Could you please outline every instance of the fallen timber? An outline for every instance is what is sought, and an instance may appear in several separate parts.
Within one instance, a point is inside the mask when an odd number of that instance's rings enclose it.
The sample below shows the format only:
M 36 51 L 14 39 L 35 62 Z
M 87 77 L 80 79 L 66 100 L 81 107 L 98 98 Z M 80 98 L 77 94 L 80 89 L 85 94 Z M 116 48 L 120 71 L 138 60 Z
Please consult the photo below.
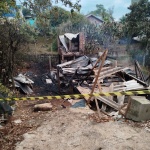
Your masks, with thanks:
M 122 108 L 126 103 L 127 105 L 128 101 L 126 95 L 119 95 L 116 97 L 115 95 L 105 96 L 98 96 L 96 97 L 92 96 L 93 93 L 110 92 L 129 92 L 133 90 L 135 91 L 138 90 L 149 90 L 149 86 L 145 79 L 145 78 L 139 65 L 138 62 L 135 63 L 136 67 L 136 71 L 134 71 L 128 67 L 119 66 L 115 65 L 117 64 L 115 61 L 115 64 L 109 63 L 109 65 L 105 66 L 105 62 L 107 58 L 107 51 L 106 49 L 97 59 L 92 65 L 90 57 L 89 59 L 85 56 L 81 56 L 83 57 L 69 62 L 63 63 L 58 65 L 58 70 L 62 75 L 63 76 L 70 76 L 69 82 L 72 81 L 74 82 L 72 83 L 76 83 L 76 87 L 81 94 L 87 93 L 91 95 L 89 97 L 84 97 L 89 105 L 91 101 L 95 100 L 96 105 L 98 112 L 101 111 L 106 112 L 106 110 L 107 106 L 108 106 L 120 112 Z M 98 106 L 98 101 L 102 102 L 102 107 Z M 60 76 L 59 78 L 60 82 L 62 79 Z M 146 93 L 145 96 L 147 95 Z M 124 114 L 126 113 L 125 111 Z

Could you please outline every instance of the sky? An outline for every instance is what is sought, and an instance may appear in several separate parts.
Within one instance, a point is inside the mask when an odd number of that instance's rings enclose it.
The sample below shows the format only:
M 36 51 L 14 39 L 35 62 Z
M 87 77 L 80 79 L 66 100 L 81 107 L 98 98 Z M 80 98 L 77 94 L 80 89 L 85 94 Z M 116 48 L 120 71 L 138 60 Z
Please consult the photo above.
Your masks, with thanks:
M 89 13 L 91 11 L 96 10 L 96 5 L 98 4 L 102 4 L 106 9 L 111 8 L 113 7 L 114 13 L 113 11 L 113 16 L 117 22 L 119 19 L 120 18 L 127 13 L 131 12 L 128 9 L 128 8 L 131 4 L 131 0 L 80 0 L 80 3 L 82 7 L 81 6 L 81 10 L 80 12 L 85 15 Z M 65 7 L 60 4 L 58 5 L 61 6 L 64 8 L 67 8 Z M 72 2 L 74 2 L 77 0 L 72 0 Z
M 119 20 L 119 18 L 120 18 L 127 13 L 129 13 L 129 10 L 126 8 L 130 6 L 131 2 L 131 0 L 81 0 L 81 2 L 80 2 L 82 7 L 81 9 L 81 13 L 87 14 L 89 12 L 96 9 L 96 4 L 100 4 L 104 5 L 104 8 L 109 9 L 107 8 L 112 8 L 112 7 L 114 8 L 114 12 L 113 15 L 115 19 L 115 20 Z
M 96 4 L 101 4 L 105 6 L 103 7 L 107 9 L 109 8 L 113 8 L 111 7 L 115 8 L 112 10 L 114 10 L 113 17 L 114 17 L 116 21 L 120 19 L 118 18 L 120 18 L 127 13 L 129 13 L 129 9 L 128 11 L 127 7 L 130 6 L 131 2 L 131 0 L 80 0 L 81 10 L 80 12 L 85 15 L 89 13 L 91 11 L 95 10 L 96 8 Z M 67 8 L 60 3 L 59 6 L 63 6 L 62 7 L 67 9 L 68 10 L 70 9 L 68 8 Z M 74 2 L 77 0 L 72 0 L 70 1 Z M 19 1 L 19 0 L 17 0 L 17 4 Z M 21 0 L 22 1 L 24 0 Z

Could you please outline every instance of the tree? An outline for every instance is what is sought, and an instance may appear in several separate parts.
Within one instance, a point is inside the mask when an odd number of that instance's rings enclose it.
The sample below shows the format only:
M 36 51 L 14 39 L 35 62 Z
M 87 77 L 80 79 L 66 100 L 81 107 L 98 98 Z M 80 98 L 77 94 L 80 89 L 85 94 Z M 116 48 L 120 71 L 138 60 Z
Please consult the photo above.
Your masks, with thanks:
M 53 29 L 55 29 L 61 24 L 68 21 L 70 19 L 71 15 L 69 11 L 66 11 L 66 10 L 59 7 L 52 7 L 51 12 L 48 10 L 45 12 L 43 14 L 44 17 L 43 18 L 40 16 L 39 15 L 36 19 L 36 23 L 38 28 L 42 34 L 46 35 L 50 35 Z
M 50 37 L 51 37 L 50 40 L 55 38 L 54 36 L 56 35 L 56 31 L 55 29 L 60 23 L 65 22 L 72 12 L 74 12 L 74 9 L 78 11 L 80 10 L 81 6 L 79 5 L 79 1 L 81 0 L 75 0 L 77 1 L 73 3 L 71 0 L 56 0 L 55 3 L 61 2 L 66 6 L 68 6 L 73 9 L 71 9 L 71 13 L 69 14 L 64 10 L 60 8 L 56 7 L 53 6 L 52 0 L 27 0 L 23 3 L 25 7 L 26 7 L 32 11 L 36 18 L 37 27 L 42 35 L 43 36 L 47 39 Z
M 31 27 L 27 27 L 29 26 L 23 24 L 18 15 L 17 14 L 17 18 L 10 21 L 3 17 L 4 22 L 0 24 L 0 54 L 1 52 L 0 59 L 0 75 L 3 82 L 4 83 L 8 83 L 8 82 L 10 78 L 11 78 L 13 82 L 14 70 L 14 66 L 16 53 L 17 53 L 22 45 L 28 42 L 32 36 L 30 35 L 34 35 L 35 31 L 30 30 Z M 45 33 L 46 36 L 47 32 L 47 31 L 51 31 L 52 28 L 50 20 L 50 15 L 53 11 L 52 3 L 51 0 L 37 0 L 31 1 L 33 0 L 28 0 L 24 2 L 24 6 L 28 9 L 32 11 L 32 12 L 40 21 L 44 23 L 43 28 L 47 29 Z M 4 13 L 9 11 L 11 7 L 16 7 L 15 4 L 15 0 L 1 0 L 0 3 L 0 8 L 1 16 L 3 16 L 3 12 Z M 78 10 L 80 9 L 80 5 L 78 5 L 79 0 L 75 3 L 70 2 L 72 1 L 64 0 L 59 0 L 61 1 L 66 5 L 68 5 L 73 8 Z M 47 13 L 49 10 L 49 14 L 47 18 Z
M 144 47 L 145 53 L 146 51 L 145 55 L 149 53 L 150 56 L 150 2 L 147 0 L 141 0 L 137 3 L 133 3 L 129 8 L 131 11 L 130 13 L 126 15 L 126 23 L 125 27 L 127 30 L 128 35 L 132 36 L 130 37 L 132 38 L 136 36 L 142 37 L 141 38 L 141 42 Z M 143 65 L 145 64 L 145 60 L 143 60 Z
M 123 16 L 121 17 L 119 22 L 123 24 L 127 23 L 126 22 L 127 17 L 125 16 Z
M 30 0 L 25 0 L 23 3 L 24 6 L 27 7 L 32 10 L 35 15 L 38 16 L 39 14 L 39 16 L 43 13 L 47 11 L 47 10 L 51 13 L 53 6 L 53 1 L 51 0 L 32 0 L 34 1 Z M 79 1 L 81 0 L 75 0 L 77 1 L 73 3 L 71 0 L 56 0 L 55 3 L 62 2 L 66 7 L 69 6 L 70 8 L 74 8 L 70 11 L 74 11 L 72 10 L 74 9 L 78 11 L 80 11 L 81 5 L 79 5 Z
M 125 16 L 127 16 L 126 20 L 128 28 L 128 32 L 133 36 L 147 35 L 146 36 L 148 39 L 150 36 L 150 29 L 149 31 L 150 27 L 150 21 L 149 23 L 150 14 L 150 2 L 147 0 L 140 0 L 139 3 L 134 3 L 128 8 L 132 11 L 130 13 Z
M 105 7 L 101 4 L 97 4 L 96 6 L 96 10 L 90 12 L 90 14 L 95 14 L 93 15 L 99 16 L 105 21 L 110 22 L 114 21 L 113 14 L 113 8 L 109 8 L 108 10 L 104 8 Z
M 10 21 L 8 20 L 4 20 L 6 21 L 2 24 L 0 24 L 0 51 L 1 49 L 0 62 L 1 66 L 0 67 L 0 72 L 1 78 L 3 82 L 3 83 L 7 84 L 9 81 L 9 79 L 13 79 L 11 80 L 13 81 L 14 72 L 15 58 L 17 51 L 21 48 L 21 44 L 22 45 L 26 46 L 25 45 L 31 38 L 31 32 L 30 27 L 29 27 L 26 25 L 20 24 L 20 21 L 14 19 Z M 35 33 L 33 30 L 32 33 Z
M 14 0 L 1 0 L 0 3 L 0 16 L 2 16 L 2 14 L 8 12 L 10 9 L 10 7 L 14 7 L 16 5 L 16 1 Z

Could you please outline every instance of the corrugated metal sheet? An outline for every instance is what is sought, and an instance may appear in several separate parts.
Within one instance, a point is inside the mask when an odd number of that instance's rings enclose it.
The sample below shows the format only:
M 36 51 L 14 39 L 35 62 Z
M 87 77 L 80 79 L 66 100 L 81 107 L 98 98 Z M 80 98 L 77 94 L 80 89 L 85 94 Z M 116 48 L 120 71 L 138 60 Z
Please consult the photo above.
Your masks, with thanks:
M 59 38 L 64 47 L 65 47 L 66 51 L 68 51 L 68 49 L 65 39 L 64 35 L 60 35 Z
M 66 37 L 70 40 L 74 39 L 72 38 L 78 38 L 76 37 L 80 34 L 79 33 L 75 34 L 70 33 L 66 33 L 64 34 L 65 36 Z

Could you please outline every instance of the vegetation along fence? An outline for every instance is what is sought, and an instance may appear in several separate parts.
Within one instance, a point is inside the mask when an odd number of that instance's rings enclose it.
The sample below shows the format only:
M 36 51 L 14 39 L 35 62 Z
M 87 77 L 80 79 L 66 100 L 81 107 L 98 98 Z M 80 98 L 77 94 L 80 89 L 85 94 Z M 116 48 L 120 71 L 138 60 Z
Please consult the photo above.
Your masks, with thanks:
M 17 55 L 17 61 L 21 62 L 19 61 L 34 62 L 48 62 L 49 61 L 50 63 L 50 60 L 53 67 L 55 67 L 58 63 L 59 65 L 59 55 L 57 54 L 44 54 L 36 55 L 26 54 L 24 55 Z

